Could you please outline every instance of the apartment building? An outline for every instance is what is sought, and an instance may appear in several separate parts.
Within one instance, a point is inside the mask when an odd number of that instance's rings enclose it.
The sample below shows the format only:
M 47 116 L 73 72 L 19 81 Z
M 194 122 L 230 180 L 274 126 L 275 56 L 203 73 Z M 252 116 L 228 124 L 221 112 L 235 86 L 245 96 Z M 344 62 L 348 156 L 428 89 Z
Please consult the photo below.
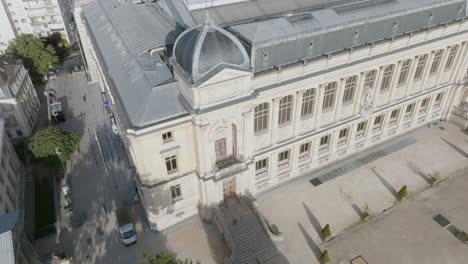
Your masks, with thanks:
M 291 179 L 301 176 L 436 120 L 447 120 L 466 128 L 468 92 L 465 83 L 468 64 L 468 39 L 467 4 L 465 0 L 431 0 L 305 1 L 265 0 L 249 1 L 210 1 L 213 5 L 203 7 L 201 1 L 164 1 L 153 4 L 117 4 L 109 0 L 99 0 L 80 7 L 79 29 L 91 78 L 105 88 L 111 99 L 127 149 L 134 163 L 141 197 L 152 229 L 161 230 L 197 213 L 210 218 L 210 208 L 218 206 L 231 197 L 264 192 Z
M 27 137 L 31 135 L 33 127 L 37 118 L 40 107 L 40 103 L 37 94 L 29 76 L 28 72 L 24 67 L 20 60 L 3 57 L 0 57 L 0 118 L 5 119 L 5 133 L 12 139 Z
M 33 34 L 39 37 L 46 37 L 55 32 L 60 32 L 65 39 L 70 40 L 70 36 L 69 23 L 70 23 L 73 0 L 13 0 L 0 0 L 1 3 L 0 8 L 0 55 L 4 53 L 10 41 L 20 34 Z

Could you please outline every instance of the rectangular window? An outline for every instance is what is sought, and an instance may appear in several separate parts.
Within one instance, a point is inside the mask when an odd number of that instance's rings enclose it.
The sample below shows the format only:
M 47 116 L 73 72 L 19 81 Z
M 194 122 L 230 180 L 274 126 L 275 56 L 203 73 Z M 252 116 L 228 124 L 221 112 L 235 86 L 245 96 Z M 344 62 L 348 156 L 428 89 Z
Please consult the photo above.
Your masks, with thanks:
M 436 51 L 434 57 L 430 70 L 430 74 L 433 75 L 437 73 L 438 72 L 444 50 L 441 49 L 441 50 Z
M 390 88 L 393 75 L 394 67 L 394 65 L 392 64 L 384 67 L 384 68 L 381 85 L 380 90 L 383 91 L 387 90 Z
M 176 184 L 178 185 L 172 186 L 170 188 L 171 192 L 171 196 L 172 200 L 174 200 L 178 199 L 182 197 L 181 191 L 181 187 L 180 184 Z
M 455 61 L 458 49 L 458 45 L 451 47 L 449 53 L 445 67 L 445 70 L 450 70 L 452 67 Z
M 384 116 L 382 115 L 375 117 L 374 122 L 374 127 L 379 126 L 381 126 L 383 122 Z
M 357 127 L 357 132 L 360 133 L 364 133 L 366 126 L 366 121 L 359 123 Z
M 324 95 L 323 105 L 322 110 L 327 110 L 333 108 L 334 104 L 337 83 L 335 82 L 331 82 L 333 83 L 330 83 L 325 86 Z
M 328 145 L 330 140 L 330 135 L 326 135 L 326 136 L 321 137 L 320 142 L 320 147 Z
M 269 108 L 269 104 L 267 103 L 263 103 L 261 104 L 256 106 L 254 110 L 254 132 L 257 133 L 265 131 L 268 129 Z
M 257 180 L 265 178 L 268 176 L 268 158 L 263 158 L 265 159 L 259 160 L 256 163 L 256 178 Z
M 422 79 L 425 67 L 428 56 L 429 55 L 426 54 L 419 56 L 417 66 L 415 71 L 414 80 L 420 80 Z
M 22 137 L 23 135 L 23 133 L 21 129 L 16 129 L 16 133 L 18 137 Z
M 177 171 L 177 162 L 175 154 L 174 156 L 169 157 L 165 158 L 165 161 L 168 174 L 169 173 L 176 171 Z
M 427 99 L 429 98 L 426 98 L 421 101 L 421 106 L 420 104 L 421 108 L 423 108 L 427 107 L 427 105 L 429 100 Z
M 279 106 L 279 112 L 278 123 L 279 125 L 287 123 L 291 121 L 292 107 L 293 96 L 291 95 L 287 96 L 286 96 L 280 99 Z
M 281 168 L 289 167 L 289 154 L 290 150 L 285 150 L 287 151 L 280 152 L 278 155 L 278 167 Z
M 339 131 L 339 139 L 342 139 L 347 137 L 348 133 L 348 128 L 346 128 Z
M 442 101 L 443 93 L 439 93 L 439 95 L 438 93 L 435 99 L 435 102 L 439 102 L 440 103 Z
M 304 117 L 312 115 L 313 111 L 315 96 L 315 89 L 307 89 L 303 94 L 302 102 L 301 117 Z
M 400 110 L 396 109 L 392 111 L 390 117 L 390 119 L 397 119 L 399 111 Z
M 357 76 L 353 76 L 346 79 L 343 97 L 343 103 L 352 102 L 352 101 L 354 97 L 354 92 L 356 87 L 357 81 Z
M 413 110 L 414 104 L 411 104 L 407 106 L 406 110 L 406 114 L 411 114 Z
M 364 89 L 370 88 L 373 89 L 375 82 L 377 71 L 375 70 L 370 70 L 372 71 L 368 71 L 365 75 L 364 84 Z
M 165 132 L 167 133 L 163 133 L 162 136 L 163 142 L 167 142 L 172 140 L 172 132 Z
M 302 161 L 309 158 L 310 154 L 310 147 L 311 143 L 309 142 L 307 143 L 303 143 L 305 144 L 300 145 L 299 152 L 299 160 Z
M 406 60 L 401 63 L 401 67 L 400 74 L 398 80 L 398 85 L 405 85 L 406 83 L 409 72 L 411 65 L 411 60 L 409 59 L 407 60 Z

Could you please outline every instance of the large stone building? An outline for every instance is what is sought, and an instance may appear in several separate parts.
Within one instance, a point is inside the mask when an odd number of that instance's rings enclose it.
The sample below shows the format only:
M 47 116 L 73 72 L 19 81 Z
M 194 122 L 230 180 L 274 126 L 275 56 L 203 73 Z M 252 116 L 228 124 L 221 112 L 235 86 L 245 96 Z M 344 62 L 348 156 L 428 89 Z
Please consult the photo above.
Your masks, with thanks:
M 14 139 L 17 138 L 29 137 L 31 135 L 33 127 L 37 118 L 40 107 L 40 103 L 37 94 L 29 76 L 28 72 L 24 67 L 20 60 L 3 57 L 0 57 L 0 118 L 5 119 L 6 127 L 5 132 L 9 137 Z
M 55 32 L 60 32 L 65 39 L 70 40 L 70 34 L 69 26 L 71 15 L 72 4 L 75 0 L 0 0 L 0 54 L 4 53 L 10 41 L 20 34 L 33 34 L 39 37 L 46 37 Z
M 154 229 L 164 229 L 196 213 L 209 217 L 209 208 L 216 206 L 232 195 L 256 194 L 412 130 L 437 120 L 448 120 L 466 128 L 467 123 L 466 104 L 468 97 L 465 81 L 468 65 L 468 41 L 467 4 L 465 0 L 379 0 L 353 1 L 295 0 L 217 1 L 177 0 L 143 4 L 130 1 L 98 0 L 78 8 L 78 27 L 91 78 L 105 88 L 112 101 L 127 148 L 134 162 L 140 191 L 149 221 Z

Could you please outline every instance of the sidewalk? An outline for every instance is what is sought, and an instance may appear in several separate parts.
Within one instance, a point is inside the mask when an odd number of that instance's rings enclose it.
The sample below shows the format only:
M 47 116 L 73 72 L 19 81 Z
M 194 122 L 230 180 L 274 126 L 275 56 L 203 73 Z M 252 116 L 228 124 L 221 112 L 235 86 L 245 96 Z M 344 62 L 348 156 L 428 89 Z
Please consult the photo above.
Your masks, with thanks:
M 315 251 L 319 251 L 323 242 L 320 236 L 321 229 L 327 224 L 331 225 L 332 237 L 361 222 L 361 215 L 367 209 L 371 215 L 379 214 L 396 204 L 396 193 L 402 186 L 407 185 L 410 194 L 417 193 L 429 187 L 427 179 L 432 173 L 442 179 L 467 166 L 468 135 L 456 127 L 448 123 L 441 123 L 437 126 L 420 128 L 404 136 L 367 151 L 349 159 L 296 180 L 286 185 L 260 195 L 257 200 L 261 211 L 270 222 L 277 225 L 285 238 L 286 248 L 284 254 L 291 263 L 308 263 L 312 260 L 318 263 Z M 324 174 L 341 171 L 342 165 L 365 160 L 369 161 L 332 179 L 317 186 L 313 185 L 310 180 L 317 177 L 324 179 Z M 402 147 L 395 151 L 388 151 L 395 148 L 402 143 Z M 379 156 L 381 152 L 389 154 Z M 378 155 L 377 159 L 369 158 Z

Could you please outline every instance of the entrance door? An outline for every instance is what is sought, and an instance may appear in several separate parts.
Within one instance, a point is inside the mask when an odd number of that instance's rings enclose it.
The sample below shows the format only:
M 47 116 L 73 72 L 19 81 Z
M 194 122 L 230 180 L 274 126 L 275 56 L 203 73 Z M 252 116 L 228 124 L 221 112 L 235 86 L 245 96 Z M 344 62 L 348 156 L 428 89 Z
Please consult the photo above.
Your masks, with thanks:
M 221 138 L 223 139 L 216 140 L 215 143 L 216 161 L 219 161 L 224 159 L 227 157 L 226 148 L 226 138 Z
M 225 180 L 223 183 L 223 194 L 225 202 L 228 198 L 235 196 L 236 192 L 235 178 L 230 178 L 232 179 Z

